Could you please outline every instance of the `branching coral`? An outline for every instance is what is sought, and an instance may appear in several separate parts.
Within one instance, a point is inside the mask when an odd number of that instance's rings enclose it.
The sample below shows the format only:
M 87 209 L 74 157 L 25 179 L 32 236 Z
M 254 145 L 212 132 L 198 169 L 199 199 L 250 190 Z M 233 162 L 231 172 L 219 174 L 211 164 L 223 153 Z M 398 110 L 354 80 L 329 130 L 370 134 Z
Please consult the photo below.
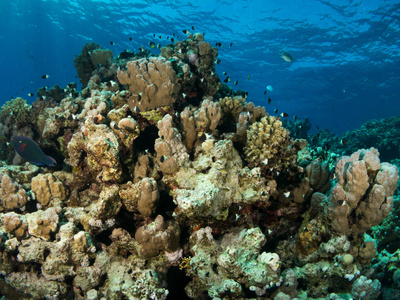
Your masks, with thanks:
M 282 127 L 282 123 L 278 118 L 271 116 L 265 116 L 260 121 L 252 124 L 247 132 L 247 141 L 246 146 L 244 149 L 246 159 L 251 166 L 258 166 L 267 165 L 273 161 L 274 168 L 281 169 L 284 165 L 285 148 L 289 146 L 290 142 L 290 138 L 289 133 L 286 129 Z

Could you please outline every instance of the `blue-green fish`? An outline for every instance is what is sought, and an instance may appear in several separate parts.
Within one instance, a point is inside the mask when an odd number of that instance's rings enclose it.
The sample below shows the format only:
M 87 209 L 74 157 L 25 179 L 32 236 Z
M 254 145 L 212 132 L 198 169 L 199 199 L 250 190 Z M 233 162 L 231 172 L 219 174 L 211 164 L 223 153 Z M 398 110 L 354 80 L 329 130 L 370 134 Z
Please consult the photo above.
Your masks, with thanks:
M 280 51 L 279 54 L 282 59 L 288 62 L 289 62 L 293 61 L 293 57 L 288 52 Z
M 31 139 L 27 137 L 19 136 L 14 136 L 11 140 L 15 150 L 23 159 L 28 161 L 36 165 L 54 166 L 57 164 L 54 158 L 46 155 L 44 153 L 37 143 Z

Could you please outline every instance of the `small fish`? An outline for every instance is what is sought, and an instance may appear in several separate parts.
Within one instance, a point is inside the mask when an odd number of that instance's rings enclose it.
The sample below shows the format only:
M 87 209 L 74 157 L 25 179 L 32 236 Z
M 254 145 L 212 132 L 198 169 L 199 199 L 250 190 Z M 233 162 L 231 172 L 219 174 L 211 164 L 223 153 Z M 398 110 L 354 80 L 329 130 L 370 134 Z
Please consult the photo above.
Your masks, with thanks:
M 174 212 L 175 211 L 166 211 L 166 215 L 172 217 Z
M 222 43 L 218 42 L 217 41 L 215 45 L 218 47 L 222 47 Z
M 270 85 L 267 85 L 266 89 L 271 92 L 275 89 Z
M 283 193 L 286 198 L 288 198 L 290 195 L 290 191 Z
M 31 93 L 26 94 L 30 97 L 35 96 L 33 95 L 35 94 Z
M 280 114 L 283 118 L 285 118 L 289 116 L 287 113 L 284 112 Z
M 154 33 L 153 36 L 154 37 L 157 35 Z
M 114 42 L 112 41 L 110 41 L 110 45 L 114 45 Z
M 348 139 L 344 138 L 342 139 L 341 139 L 340 143 L 343 145 L 347 145 L 348 143 Z
M 175 39 L 174 41 L 174 38 L 171 38 L 171 42 L 174 43 Z
M 192 30 L 194 31 L 195 30 L 193 25 L 192 27 L 191 25 Z
M 227 76 L 224 80 L 225 83 L 229 82 L 230 80 L 229 76 Z
M 228 170 L 224 169 L 220 169 L 219 171 L 223 174 L 227 174 L 228 172 Z
M 231 222 L 234 222 L 240 219 L 240 215 L 239 214 L 235 214 L 235 215 L 230 216 L 228 220 Z
M 264 95 L 268 94 L 267 93 L 266 89 L 264 92 Z
M 271 104 L 272 101 L 270 97 L 268 99 L 268 104 Z
M 288 62 L 289 62 L 293 61 L 293 57 L 288 52 L 280 51 L 279 54 L 282 59 Z
M 276 114 L 278 113 L 278 109 L 276 108 L 274 111 L 275 115 Z
M 295 116 L 293 118 L 295 122 L 297 119 L 297 115 L 293 115 Z
M 198 139 L 199 142 L 202 143 L 206 140 L 207 136 L 206 138 L 206 134 L 203 133 Z
M 216 64 L 220 64 L 221 60 L 220 59 L 216 59 L 215 62 Z
M 224 70 L 223 75 L 227 75 L 227 71 L 226 73 Z
M 250 79 L 250 75 L 248 75 L 247 79 L 249 82 Z
M 229 47 L 232 47 L 233 43 L 230 43 Z
M 238 81 L 237 79 L 234 83 L 234 85 L 238 85 Z
M 133 40 L 132 37 L 129 37 L 129 41 L 132 41 Z
M 183 30 L 181 31 L 185 34 L 188 34 L 188 30 Z
M 151 45 L 150 49 L 151 48 L 152 49 L 156 47 L 156 45 L 155 44 Z
M 42 79 L 46 79 L 50 77 L 49 75 L 45 74 L 41 76 Z
M 54 166 L 57 164 L 54 158 L 45 155 L 44 153 L 37 143 L 31 139 L 27 137 L 19 136 L 13 136 L 11 140 L 15 150 L 23 159 L 28 161 L 36 165 Z
M 162 35 L 159 35 L 159 39 L 162 39 Z
M 159 44 L 161 43 L 157 44 L 157 48 L 161 48 L 161 44 Z

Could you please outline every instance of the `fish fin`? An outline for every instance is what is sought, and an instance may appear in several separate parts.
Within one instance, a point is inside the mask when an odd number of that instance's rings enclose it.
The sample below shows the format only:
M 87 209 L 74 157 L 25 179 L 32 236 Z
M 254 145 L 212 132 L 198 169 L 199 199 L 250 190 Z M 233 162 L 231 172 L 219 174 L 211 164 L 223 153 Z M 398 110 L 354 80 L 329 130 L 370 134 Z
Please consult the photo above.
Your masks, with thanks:
M 46 160 L 45 164 L 48 166 L 52 167 L 57 165 L 57 163 L 55 159 L 49 156 L 46 156 Z
M 32 161 L 28 161 L 31 163 L 35 165 L 41 166 L 45 164 L 41 162 Z

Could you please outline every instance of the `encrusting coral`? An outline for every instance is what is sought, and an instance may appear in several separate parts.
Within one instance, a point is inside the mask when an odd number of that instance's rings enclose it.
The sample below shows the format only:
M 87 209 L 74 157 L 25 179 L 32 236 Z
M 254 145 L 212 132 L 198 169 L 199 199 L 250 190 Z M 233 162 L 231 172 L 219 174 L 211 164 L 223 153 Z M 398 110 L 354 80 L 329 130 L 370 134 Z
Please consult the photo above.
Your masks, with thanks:
M 183 293 L 190 298 L 237 299 L 259 298 L 280 299 L 337 297 L 338 292 L 359 299 L 375 299 L 386 282 L 398 282 L 400 262 L 397 254 L 390 254 L 371 238 L 373 229 L 387 217 L 395 204 L 398 171 L 394 165 L 382 162 L 376 149 L 362 149 L 342 158 L 323 149 L 315 149 L 304 139 L 292 139 L 279 118 L 267 114 L 265 108 L 246 101 L 247 93 L 233 90 L 222 84 L 215 70 L 218 50 L 205 41 L 203 35 L 196 33 L 162 47 L 160 56 L 156 56 L 143 47 L 136 52 L 126 50 L 113 58 L 111 51 L 88 43 L 74 61 L 84 89 L 76 91 L 76 84 L 39 90 L 37 99 L 31 107 L 21 97 L 8 102 L 0 114 L 2 162 L 0 168 L 0 288 L 4 283 L 20 296 L 38 299 L 54 299 L 181 299 Z M 16 134 L 36 139 L 46 154 L 49 150 L 58 162 L 56 167 L 35 166 L 16 157 L 7 142 Z M 390 215 L 391 222 L 383 223 L 377 231 L 392 240 L 396 219 Z M 305 137 L 304 132 L 295 132 L 292 137 Z
M 118 154 L 119 150 L 119 142 L 109 127 L 103 124 L 95 124 L 93 118 L 88 117 L 85 122 L 81 127 L 80 130 L 75 132 L 68 145 L 69 163 L 76 169 L 75 173 L 86 172 L 85 177 L 97 178 L 98 180 L 109 181 L 118 181 L 121 175 L 121 171 Z M 82 161 L 82 156 L 85 159 Z
M 210 227 L 206 227 L 192 234 L 190 238 L 191 250 L 194 254 L 190 261 L 190 265 L 186 270 L 189 275 L 196 274 L 198 280 L 190 282 L 186 289 L 188 295 L 194 298 L 206 290 L 209 296 L 213 298 L 229 295 L 231 297 L 242 297 L 244 292 L 242 285 L 253 292 L 258 296 L 264 295 L 267 289 L 280 284 L 282 279 L 279 274 L 280 264 L 280 260 L 278 255 L 274 253 L 259 252 L 266 241 L 259 228 L 238 230 L 226 233 L 221 240 L 217 241 L 213 238 Z

